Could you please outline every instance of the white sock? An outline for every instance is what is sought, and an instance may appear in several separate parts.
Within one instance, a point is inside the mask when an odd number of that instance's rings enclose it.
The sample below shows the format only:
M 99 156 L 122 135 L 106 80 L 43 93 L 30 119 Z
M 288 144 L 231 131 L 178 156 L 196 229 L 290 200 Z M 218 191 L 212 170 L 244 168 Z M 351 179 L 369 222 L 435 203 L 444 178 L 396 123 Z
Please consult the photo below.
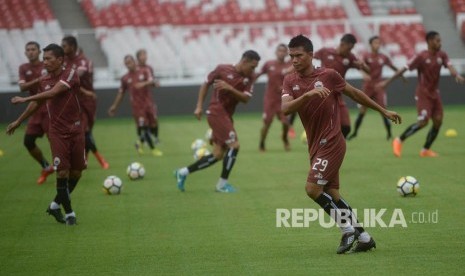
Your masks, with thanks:
M 349 224 L 349 225 L 340 226 L 340 228 L 343 234 L 350 233 L 354 233 L 355 231 L 354 227 L 353 226 Z
M 371 236 L 367 233 L 369 232 L 364 231 L 366 232 L 361 233 L 359 237 L 358 238 L 359 241 L 365 243 L 369 242 L 371 238 Z
M 216 186 L 217 189 L 222 189 L 227 183 L 227 179 L 219 178 L 219 179 Z
M 74 211 L 70 213 L 65 215 L 65 219 L 67 219 L 69 217 L 76 217 L 75 213 L 74 212 Z
M 60 206 L 54 201 L 52 201 L 50 205 L 50 209 L 54 210 L 59 209 L 60 209 Z
M 189 169 L 188 171 L 187 167 L 184 167 L 178 170 L 179 174 L 183 176 L 187 176 L 189 173 Z

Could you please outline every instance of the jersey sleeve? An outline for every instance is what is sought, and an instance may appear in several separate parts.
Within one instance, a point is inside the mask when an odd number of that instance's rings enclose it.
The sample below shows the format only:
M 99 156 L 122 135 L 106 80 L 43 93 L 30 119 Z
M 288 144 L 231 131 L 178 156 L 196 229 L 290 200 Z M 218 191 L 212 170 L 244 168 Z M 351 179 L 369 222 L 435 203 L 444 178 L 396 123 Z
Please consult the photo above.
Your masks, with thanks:
M 209 85 L 213 84 L 214 80 L 218 78 L 219 77 L 219 73 L 221 69 L 220 70 L 220 66 L 217 66 L 215 69 L 208 74 L 205 80 L 205 84 L 206 83 Z
M 294 97 L 294 96 L 292 92 L 292 85 L 290 81 L 289 75 L 288 75 L 284 78 L 283 83 L 281 96 L 283 97 L 288 96 Z
M 447 54 L 448 53 L 442 52 L 443 67 L 444 66 L 446 68 L 448 68 L 449 65 L 451 65 L 450 59 L 449 58 Z
M 26 81 L 26 76 L 25 71 L 27 70 L 24 70 L 24 66 L 20 66 L 18 70 L 18 74 L 19 78 L 18 83 L 25 83 Z
M 68 88 L 72 88 L 74 86 L 79 86 L 79 77 L 77 73 L 77 69 L 74 65 L 71 69 L 66 71 L 61 75 L 60 82 L 67 86 Z
M 344 79 L 337 71 L 333 70 L 332 71 L 332 77 L 334 85 L 334 88 L 335 92 L 342 93 L 344 90 L 346 85 L 346 81 Z

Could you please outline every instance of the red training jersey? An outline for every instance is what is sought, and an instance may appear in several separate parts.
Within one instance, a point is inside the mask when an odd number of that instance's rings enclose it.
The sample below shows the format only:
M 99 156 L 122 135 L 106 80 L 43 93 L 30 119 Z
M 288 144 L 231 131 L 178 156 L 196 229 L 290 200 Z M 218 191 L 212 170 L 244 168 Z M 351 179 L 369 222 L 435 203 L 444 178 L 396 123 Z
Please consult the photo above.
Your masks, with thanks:
M 237 71 L 233 65 L 218 65 L 213 71 L 209 73 L 205 82 L 209 85 L 213 84 L 215 80 L 222 80 L 234 87 L 236 89 L 252 97 L 253 91 L 253 80 L 252 76 L 243 76 Z M 206 114 L 216 114 L 226 112 L 231 118 L 234 113 L 237 105 L 239 101 L 232 95 L 227 92 L 221 91 L 218 89 L 214 89 L 208 109 Z
M 18 83 L 20 84 L 29 82 L 42 76 L 47 74 L 47 72 L 44 68 L 43 66 L 43 62 L 40 62 L 36 64 L 26 63 L 20 65 L 19 70 L 19 78 Z M 31 96 L 36 94 L 40 92 L 40 83 L 37 83 L 29 89 L 29 93 Z
M 65 85 L 69 90 L 60 93 L 52 98 L 47 100 L 47 105 L 50 121 L 49 131 L 63 135 L 69 135 L 79 133 L 83 131 L 80 119 L 81 113 L 81 107 L 77 96 L 80 92 L 80 86 L 79 79 L 76 68 L 73 67 L 63 71 L 58 75 L 56 76 L 49 74 L 41 81 L 41 89 L 45 92 L 53 88 L 59 82 Z
M 418 70 L 418 83 L 416 91 L 416 96 L 425 96 L 429 98 L 436 99 L 439 95 L 439 89 L 438 89 L 440 74 L 441 67 L 443 66 L 447 68 L 450 64 L 450 61 L 447 54 L 443 51 L 431 52 L 433 51 L 424 50 L 412 58 L 408 63 L 406 67 L 410 70 Z
M 281 103 L 281 94 L 283 82 L 285 75 L 285 71 L 291 66 L 291 62 L 281 62 L 277 60 L 270 60 L 265 63 L 261 69 L 260 74 L 267 74 L 268 82 L 266 87 L 265 98 L 271 103 Z
M 323 145 L 339 139 L 341 135 L 340 109 L 339 102 L 346 84 L 346 82 L 339 73 L 332 69 L 326 68 L 317 68 L 308 76 L 303 76 L 296 72 L 290 74 L 285 77 L 283 87 L 282 96 L 290 96 L 295 99 L 300 97 L 307 92 L 317 87 L 327 87 L 332 92 L 325 98 L 316 96 L 307 101 L 299 108 L 298 113 L 307 135 L 310 157 L 315 154 L 319 145 Z
M 138 67 L 135 71 L 129 72 L 124 75 L 121 79 L 120 92 L 125 93 L 129 91 L 131 106 L 133 110 L 144 109 L 148 105 L 153 105 L 153 101 L 151 92 L 150 87 L 144 87 L 138 90 L 135 86 L 136 83 L 148 81 L 152 79 L 150 72 L 146 69 L 142 69 Z
M 351 68 L 362 69 L 354 63 L 358 60 L 352 52 L 347 56 L 342 56 L 337 53 L 336 49 L 332 48 L 322 48 L 314 53 L 314 58 L 319 59 L 322 67 L 330 68 L 336 70 L 344 79 L 347 71 Z
M 374 84 L 380 82 L 382 79 L 382 72 L 383 66 L 388 65 L 386 66 L 392 67 L 393 65 L 390 58 L 385 55 L 381 53 L 375 53 L 371 52 L 363 55 L 363 61 L 367 64 L 370 69 L 370 79 L 369 83 Z

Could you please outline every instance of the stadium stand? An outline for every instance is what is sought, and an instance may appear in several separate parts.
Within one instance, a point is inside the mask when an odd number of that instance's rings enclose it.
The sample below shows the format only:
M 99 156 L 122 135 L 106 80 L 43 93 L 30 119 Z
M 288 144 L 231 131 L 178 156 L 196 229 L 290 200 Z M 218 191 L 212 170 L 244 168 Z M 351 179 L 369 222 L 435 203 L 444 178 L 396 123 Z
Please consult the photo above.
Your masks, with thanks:
M 31 40 L 39 42 L 43 46 L 50 43 L 60 41 L 63 35 L 60 25 L 53 15 L 46 0 L 4 0 L 0 2 L 0 10 L 2 14 L 0 18 L 0 82 L 16 82 L 18 75 L 18 66 L 26 61 L 24 54 L 24 45 Z

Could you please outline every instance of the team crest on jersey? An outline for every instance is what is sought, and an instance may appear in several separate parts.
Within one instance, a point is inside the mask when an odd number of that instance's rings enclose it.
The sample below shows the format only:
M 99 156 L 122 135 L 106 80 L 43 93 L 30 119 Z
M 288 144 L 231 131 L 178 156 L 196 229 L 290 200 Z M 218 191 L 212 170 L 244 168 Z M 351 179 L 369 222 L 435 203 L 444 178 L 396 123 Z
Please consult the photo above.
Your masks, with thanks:
M 345 66 L 349 65 L 350 62 L 349 59 L 345 58 L 342 60 L 343 65 Z
M 299 85 L 296 85 L 292 87 L 293 92 L 294 91 L 296 91 L 300 90 L 300 89 Z
M 60 158 L 59 157 L 55 157 L 53 161 L 54 168 L 55 167 L 57 167 L 61 162 Z
M 276 70 L 275 69 L 275 66 L 270 66 L 269 70 L 272 71 Z
M 431 64 L 431 61 L 428 57 L 425 61 L 425 63 L 429 64 L 430 62 Z
M 384 63 L 382 58 L 379 58 L 378 61 L 379 64 L 382 65 Z
M 246 85 L 249 83 L 249 78 L 244 78 L 243 80 L 243 84 Z
M 44 76 L 48 74 L 47 70 L 45 68 L 41 70 L 41 75 Z
M 233 74 L 228 74 L 227 77 L 229 79 L 233 79 L 234 78 Z
M 316 81 L 314 84 L 314 88 L 320 88 L 324 87 L 323 83 L 320 81 Z
M 127 80 L 128 84 L 131 84 L 132 82 L 132 78 L 130 78 Z
M 140 81 L 144 80 L 144 76 L 145 75 L 141 74 L 138 76 L 139 80 L 142 80 Z
M 31 75 L 32 73 L 31 69 L 30 71 L 29 69 L 26 73 L 26 75 Z
M 437 63 L 440 64 L 442 64 L 443 61 L 441 57 L 438 57 L 437 59 Z
M 328 55 L 327 59 L 328 57 L 328 60 L 334 60 L 334 56 L 332 55 Z

